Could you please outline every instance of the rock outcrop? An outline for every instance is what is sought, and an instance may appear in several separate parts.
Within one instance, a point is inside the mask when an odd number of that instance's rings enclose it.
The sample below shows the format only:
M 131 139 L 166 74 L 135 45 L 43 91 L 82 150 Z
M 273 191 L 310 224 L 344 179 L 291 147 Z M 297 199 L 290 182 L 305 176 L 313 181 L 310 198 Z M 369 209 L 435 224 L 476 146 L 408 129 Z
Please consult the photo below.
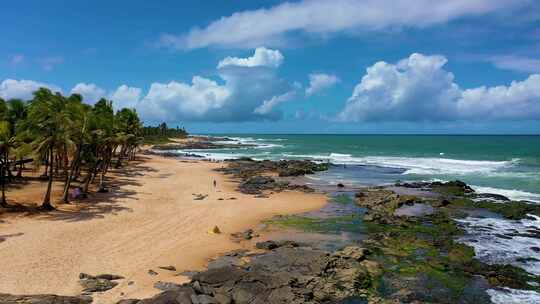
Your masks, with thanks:
M 235 264 L 228 264 L 222 267 L 209 269 L 193 276 L 191 283 L 183 285 L 169 284 L 160 284 L 166 291 L 152 298 L 144 300 L 124 300 L 118 303 L 126 304 L 130 303 L 145 304 L 161 303 L 192 304 L 228 304 L 269 303 L 267 304 L 333 303 L 352 296 L 367 296 L 367 291 L 372 285 L 372 277 L 377 269 L 377 263 L 367 260 L 369 252 L 363 248 L 355 247 L 349 247 L 331 254 L 327 252 L 306 247 L 300 247 L 294 242 L 270 242 L 261 243 L 258 247 L 271 249 L 271 251 L 251 257 L 251 262 L 241 267 Z M 244 253 L 235 253 L 236 257 Z

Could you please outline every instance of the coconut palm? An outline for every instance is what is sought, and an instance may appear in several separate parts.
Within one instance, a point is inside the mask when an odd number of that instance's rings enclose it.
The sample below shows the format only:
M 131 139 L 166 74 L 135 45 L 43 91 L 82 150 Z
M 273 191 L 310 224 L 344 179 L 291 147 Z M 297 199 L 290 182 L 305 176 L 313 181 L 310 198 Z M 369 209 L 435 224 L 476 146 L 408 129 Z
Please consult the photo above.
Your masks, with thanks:
M 7 112 L 6 119 L 9 123 L 11 135 L 16 137 L 16 143 L 18 147 L 15 151 L 16 157 L 20 161 L 19 168 L 17 175 L 18 177 L 22 176 L 23 161 L 23 157 L 28 154 L 28 149 L 24 136 L 18 136 L 18 128 L 22 127 L 27 116 L 27 104 L 23 100 L 19 99 L 12 99 L 7 101 Z
M 81 155 L 85 140 L 88 136 L 88 122 L 90 118 L 92 107 L 82 102 L 82 95 L 74 94 L 67 99 L 66 112 L 72 123 L 68 132 L 72 142 L 76 143 L 71 163 L 69 167 L 69 172 L 66 172 L 65 177 L 64 189 L 62 199 L 64 203 L 69 203 L 69 189 L 75 173 L 81 161 Z M 69 158 L 66 154 L 66 157 L 69 161 Z
M 0 170 L 1 195 L 0 206 L 5 207 L 7 206 L 7 203 L 5 195 L 6 171 L 9 166 L 8 151 L 13 146 L 14 138 L 10 131 L 9 122 L 5 121 L 0 121 L 0 153 L 1 157 L 0 162 L 1 167 Z
M 49 174 L 47 188 L 41 207 L 46 210 L 50 210 L 54 209 L 51 203 L 51 196 L 53 180 L 53 171 L 57 152 L 66 152 L 64 148 L 73 145 L 70 136 L 70 131 L 73 123 L 69 114 L 66 99 L 59 93 L 53 94 L 49 89 L 41 88 L 34 93 L 34 98 L 29 106 L 28 115 L 28 122 L 30 127 L 30 131 L 34 138 L 32 144 L 34 151 L 40 160 L 48 157 Z

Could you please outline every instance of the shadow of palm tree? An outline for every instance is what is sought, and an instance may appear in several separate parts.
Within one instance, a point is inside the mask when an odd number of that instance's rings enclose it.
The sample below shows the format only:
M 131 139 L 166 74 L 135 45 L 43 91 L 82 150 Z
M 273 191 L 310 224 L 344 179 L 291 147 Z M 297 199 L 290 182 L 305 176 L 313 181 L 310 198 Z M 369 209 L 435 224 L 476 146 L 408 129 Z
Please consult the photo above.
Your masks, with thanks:
M 78 200 L 66 205 L 60 205 L 61 208 L 51 211 L 44 211 L 37 207 L 28 207 L 32 204 L 15 204 L 4 210 L 7 212 L 16 213 L 26 213 L 27 215 L 34 216 L 40 219 L 48 220 L 74 222 L 90 220 L 103 217 L 108 214 L 117 214 L 121 212 L 131 212 L 132 209 L 120 203 L 129 200 L 137 200 L 136 196 L 138 192 L 136 188 L 143 185 L 136 179 L 152 172 L 159 171 L 144 164 L 147 159 L 143 156 L 129 163 L 129 165 L 119 169 L 114 169 L 109 172 L 116 177 L 106 177 L 105 182 L 108 187 L 109 191 L 105 193 L 90 193 L 86 199 Z

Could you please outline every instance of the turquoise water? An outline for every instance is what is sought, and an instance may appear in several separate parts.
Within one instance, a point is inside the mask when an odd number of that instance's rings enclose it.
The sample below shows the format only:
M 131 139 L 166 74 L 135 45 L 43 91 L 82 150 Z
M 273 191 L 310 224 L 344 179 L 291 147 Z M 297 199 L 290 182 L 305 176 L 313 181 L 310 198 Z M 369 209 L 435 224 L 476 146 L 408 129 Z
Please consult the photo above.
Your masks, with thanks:
M 365 184 L 379 184 L 392 183 L 396 181 L 439 180 L 460 179 L 474 186 L 478 191 L 498 193 L 514 198 L 540 202 L 540 136 L 501 136 L 439 135 L 286 135 L 228 134 L 223 136 L 232 138 L 233 142 L 254 144 L 254 148 L 216 150 L 211 152 L 199 150 L 200 154 L 210 158 L 221 159 L 245 156 L 261 159 L 309 159 L 328 162 L 338 165 L 331 170 L 313 177 L 315 181 L 338 182 Z

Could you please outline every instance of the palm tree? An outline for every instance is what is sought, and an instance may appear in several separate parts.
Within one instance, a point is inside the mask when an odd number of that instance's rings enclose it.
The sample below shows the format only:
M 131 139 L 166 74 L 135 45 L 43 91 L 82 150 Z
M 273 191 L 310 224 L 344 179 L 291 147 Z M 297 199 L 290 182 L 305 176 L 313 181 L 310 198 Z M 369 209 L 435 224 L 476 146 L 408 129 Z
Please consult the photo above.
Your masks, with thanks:
M 9 123 L 6 121 L 0 121 L 0 152 L 1 156 L 0 163 L 1 168 L 0 169 L 1 195 L 0 206 L 4 207 L 8 206 L 5 195 L 6 174 L 6 169 L 9 165 L 8 153 L 9 149 L 12 144 L 13 140 L 9 128 Z
M 71 164 L 69 167 L 69 172 L 66 172 L 65 177 L 64 189 L 62 199 L 64 203 L 69 203 L 69 189 L 76 171 L 80 165 L 82 151 L 85 140 L 88 135 L 88 122 L 92 107 L 83 103 L 82 102 L 82 95 L 74 94 L 67 99 L 67 105 L 66 110 L 72 124 L 69 133 L 72 139 L 76 144 L 75 150 L 72 159 Z M 65 157 L 69 159 L 68 156 Z
M 65 98 L 59 93 L 53 94 L 49 89 L 41 88 L 34 93 L 34 98 L 29 107 L 28 114 L 28 122 L 31 127 L 30 131 L 32 132 L 35 138 L 32 143 L 35 153 L 39 156 L 37 159 L 49 158 L 48 164 L 49 168 L 49 172 L 47 188 L 41 207 L 46 210 L 50 210 L 54 209 L 51 203 L 51 193 L 52 191 L 54 162 L 57 155 L 54 153 L 59 151 L 64 147 L 72 145 L 69 132 L 72 125 L 71 118 L 67 110 L 67 103 Z
M 10 124 L 10 131 L 13 136 L 17 136 L 19 148 L 20 149 L 15 150 L 16 154 L 16 158 L 15 159 L 19 158 L 20 162 L 17 177 L 22 177 L 23 162 L 23 158 L 27 153 L 27 146 L 23 147 L 25 142 L 20 140 L 22 139 L 17 134 L 17 128 L 24 124 L 24 120 L 26 119 L 27 115 L 27 104 L 23 100 L 17 99 L 10 99 L 7 103 L 7 120 Z

